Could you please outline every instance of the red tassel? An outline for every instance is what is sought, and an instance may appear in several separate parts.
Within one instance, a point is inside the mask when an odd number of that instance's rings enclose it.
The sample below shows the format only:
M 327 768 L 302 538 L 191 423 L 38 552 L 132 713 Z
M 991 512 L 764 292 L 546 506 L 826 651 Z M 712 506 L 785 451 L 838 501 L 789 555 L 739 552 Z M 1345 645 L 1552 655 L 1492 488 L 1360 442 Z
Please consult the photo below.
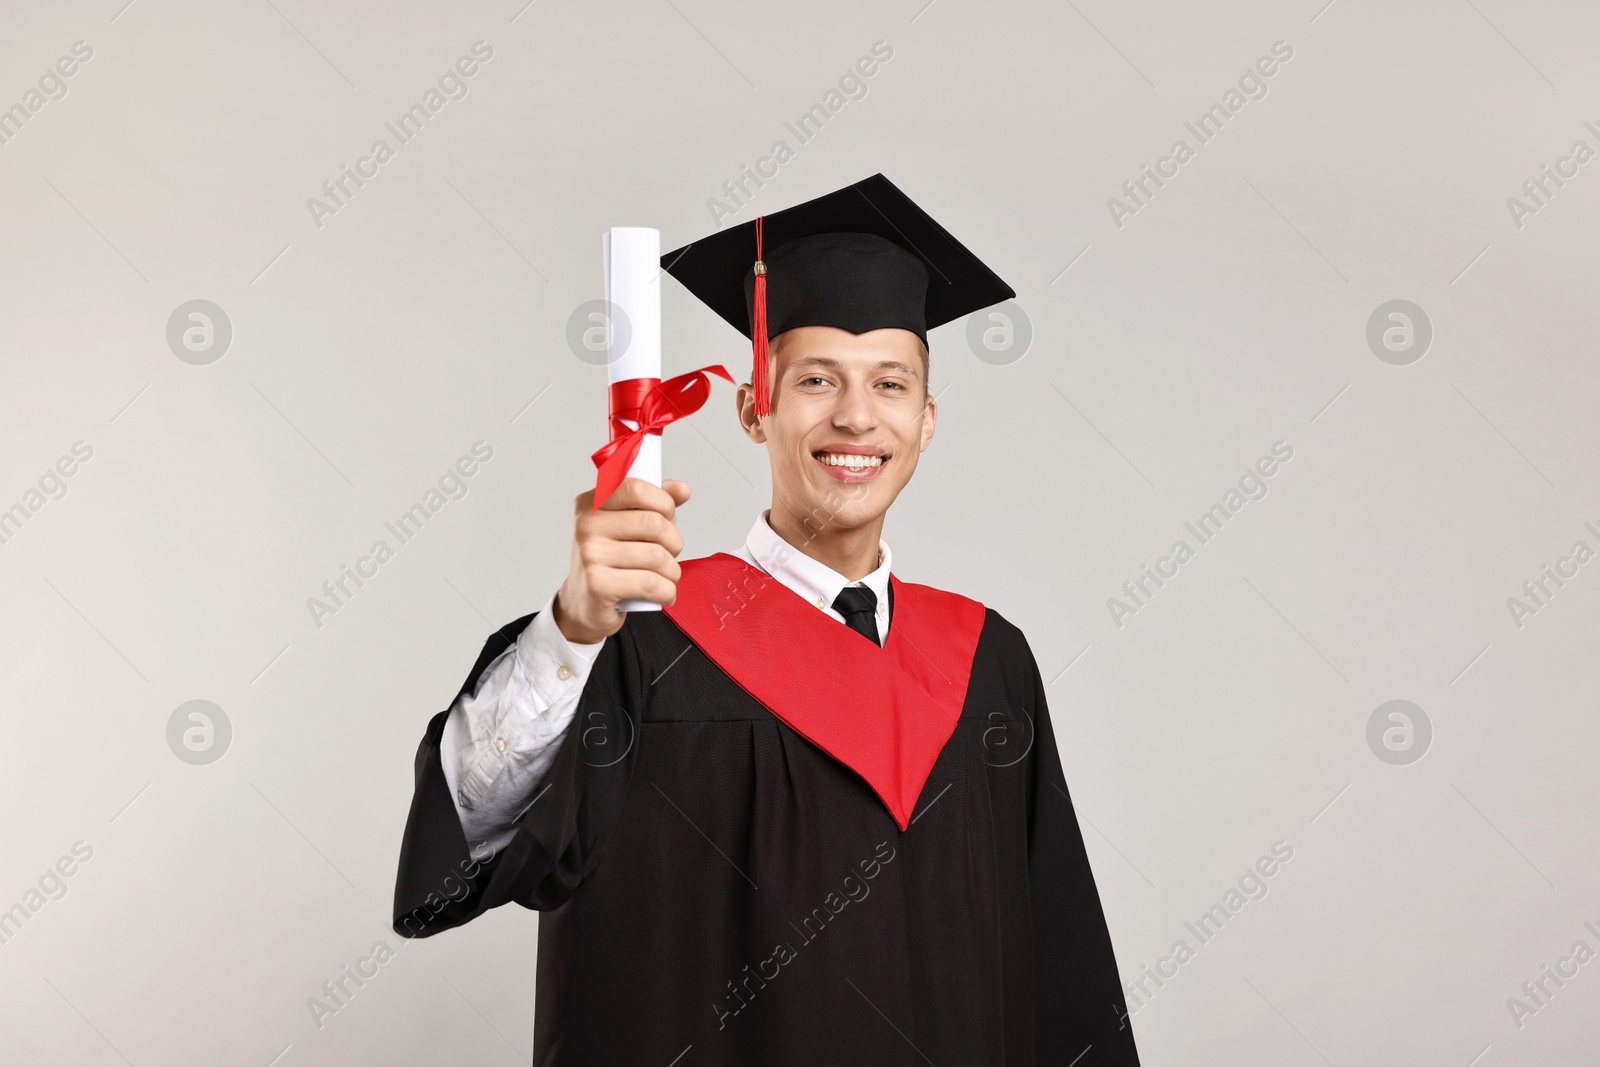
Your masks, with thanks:
M 763 251 L 762 236 L 762 216 L 755 219 L 757 256 L 754 268 L 753 321 L 752 325 L 753 345 L 753 363 L 752 386 L 755 396 L 755 411 L 758 417 L 767 417 L 770 407 L 768 373 L 768 347 L 766 301 L 766 266 L 762 258 Z

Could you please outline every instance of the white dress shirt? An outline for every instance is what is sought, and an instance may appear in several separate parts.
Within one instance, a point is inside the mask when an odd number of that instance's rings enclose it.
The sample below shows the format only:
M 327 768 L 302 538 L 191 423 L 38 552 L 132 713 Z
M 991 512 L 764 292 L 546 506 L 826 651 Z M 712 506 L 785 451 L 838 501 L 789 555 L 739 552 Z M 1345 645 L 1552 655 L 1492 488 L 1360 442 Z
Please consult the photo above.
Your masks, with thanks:
M 587 677 L 605 641 L 589 644 L 569 642 L 553 622 L 554 593 L 512 646 L 489 664 L 472 694 L 463 694 L 451 708 L 440 743 L 441 764 L 468 842 L 485 842 L 497 853 L 514 835 L 516 823 L 534 796 L 556 755 L 577 708 Z M 844 619 L 831 605 L 845 586 L 865 586 L 876 594 L 880 645 L 888 638 L 888 592 L 891 556 L 887 543 L 879 540 L 879 566 L 855 583 L 787 542 L 771 529 L 764 511 L 757 519 L 737 556 L 775 579 L 842 625 Z

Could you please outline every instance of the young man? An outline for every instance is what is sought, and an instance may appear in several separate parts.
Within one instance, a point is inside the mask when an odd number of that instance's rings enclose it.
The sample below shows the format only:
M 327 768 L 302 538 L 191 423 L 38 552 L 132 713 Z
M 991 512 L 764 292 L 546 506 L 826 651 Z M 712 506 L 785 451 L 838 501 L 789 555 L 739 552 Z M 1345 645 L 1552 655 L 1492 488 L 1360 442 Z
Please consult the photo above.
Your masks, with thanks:
M 933 437 L 937 407 L 929 393 L 926 330 L 1015 294 L 882 175 L 669 254 L 662 265 L 755 342 L 754 375 L 736 394 L 741 427 L 769 453 L 773 495 L 739 552 L 680 562 L 674 511 L 690 498 L 687 484 L 626 481 L 595 511 L 592 492 L 579 495 L 569 574 L 546 608 L 493 634 L 452 706 L 432 719 L 416 758 L 416 789 L 400 860 L 394 929 L 424 937 L 512 900 L 540 911 L 534 1063 L 561 1065 L 879 1065 L 1125 1067 L 1138 1062 L 1107 928 L 1060 764 L 1039 672 L 1022 633 L 983 604 L 892 576 L 883 519 Z M 667 604 L 661 612 L 618 612 L 627 597 Z

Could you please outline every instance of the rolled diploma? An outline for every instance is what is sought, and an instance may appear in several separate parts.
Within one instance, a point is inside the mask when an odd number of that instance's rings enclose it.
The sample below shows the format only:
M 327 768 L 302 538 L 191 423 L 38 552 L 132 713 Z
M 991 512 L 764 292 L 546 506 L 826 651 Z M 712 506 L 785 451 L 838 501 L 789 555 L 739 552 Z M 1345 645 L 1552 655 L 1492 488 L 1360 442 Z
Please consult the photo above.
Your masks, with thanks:
M 660 235 L 657 229 L 640 227 L 612 227 L 602 236 L 606 300 L 625 315 L 630 328 L 626 346 L 619 352 L 614 347 L 608 351 L 609 383 L 639 378 L 661 379 L 660 292 Z M 659 486 L 662 481 L 662 437 L 656 434 L 647 434 L 627 474 Z M 618 602 L 618 611 L 654 611 L 662 606 L 648 600 L 626 599 Z M 619 337 L 614 323 L 608 331 L 608 343 L 615 347 Z M 631 427 L 637 427 L 631 420 L 623 420 Z

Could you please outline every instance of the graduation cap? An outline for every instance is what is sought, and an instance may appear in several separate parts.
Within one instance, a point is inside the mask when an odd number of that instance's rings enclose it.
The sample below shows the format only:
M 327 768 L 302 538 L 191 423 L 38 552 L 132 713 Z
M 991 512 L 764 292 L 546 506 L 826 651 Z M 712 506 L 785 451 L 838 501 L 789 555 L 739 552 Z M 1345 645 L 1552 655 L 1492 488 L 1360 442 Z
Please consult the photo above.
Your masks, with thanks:
M 926 346 L 928 330 L 1014 296 L 1015 291 L 915 203 L 880 173 L 822 197 L 717 233 L 662 256 L 661 265 L 753 343 L 754 362 L 752 378 L 757 415 L 767 415 L 770 403 L 767 364 L 768 338 L 800 325 L 829 325 L 860 333 L 881 328 L 901 328 L 914 332 Z

